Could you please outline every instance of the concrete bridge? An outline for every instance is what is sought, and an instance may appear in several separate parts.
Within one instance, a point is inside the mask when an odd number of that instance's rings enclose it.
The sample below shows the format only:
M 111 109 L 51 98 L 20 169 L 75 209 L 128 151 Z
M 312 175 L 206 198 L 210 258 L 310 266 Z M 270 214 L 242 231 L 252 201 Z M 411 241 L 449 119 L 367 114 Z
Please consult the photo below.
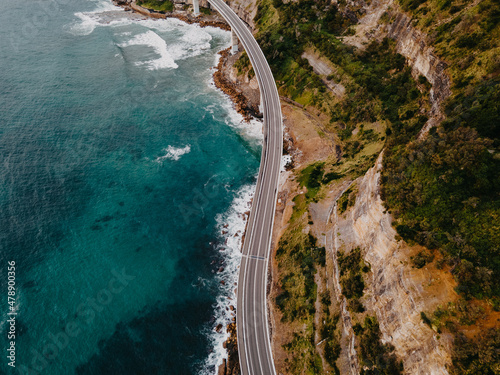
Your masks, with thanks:
M 276 375 L 272 353 L 267 315 L 266 293 L 268 264 L 277 197 L 278 183 L 283 145 L 282 120 L 281 106 L 277 89 L 271 70 L 263 53 L 246 24 L 239 18 L 223 0 L 207 0 L 226 20 L 232 28 L 232 53 L 237 51 L 237 38 L 239 38 L 247 53 L 258 81 L 261 97 L 261 107 L 264 123 L 264 139 L 259 172 L 253 201 L 243 245 L 237 292 L 237 327 L 238 349 L 242 375 Z M 199 0 L 193 0 L 195 12 L 199 12 Z

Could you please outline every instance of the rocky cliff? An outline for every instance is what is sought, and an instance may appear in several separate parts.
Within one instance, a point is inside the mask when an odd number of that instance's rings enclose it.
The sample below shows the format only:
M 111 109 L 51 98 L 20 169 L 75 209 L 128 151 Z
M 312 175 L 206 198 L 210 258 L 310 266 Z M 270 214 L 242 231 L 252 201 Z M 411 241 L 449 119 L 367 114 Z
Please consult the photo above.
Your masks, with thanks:
M 385 211 L 380 194 L 380 173 L 382 166 L 382 153 L 376 163 L 357 183 L 359 191 L 357 195 L 355 205 L 343 215 L 339 217 L 335 227 L 341 247 L 345 252 L 358 246 L 363 250 L 365 260 L 372 268 L 366 277 L 367 285 L 362 302 L 369 313 L 376 315 L 380 324 L 383 342 L 392 344 L 399 359 L 403 361 L 406 374 L 447 374 L 447 366 L 450 362 L 449 348 L 451 344 L 451 338 L 444 335 L 440 336 L 422 321 L 421 311 L 434 309 L 438 304 L 455 298 L 454 282 L 449 272 L 432 270 L 432 274 L 426 269 L 414 269 L 407 262 L 417 249 L 410 247 L 402 241 L 396 241 L 396 233 L 391 224 L 392 220 L 391 215 Z
M 407 63 L 412 69 L 412 74 L 416 78 L 422 74 L 432 86 L 430 93 L 430 100 L 431 108 L 428 121 L 421 131 L 421 136 L 427 133 L 430 128 L 440 123 L 444 118 L 440 106 L 451 94 L 451 82 L 445 70 L 448 65 L 437 56 L 427 40 L 427 36 L 412 26 L 412 20 L 400 8 L 394 0 L 374 0 L 369 6 L 365 5 L 357 11 L 363 14 L 356 26 L 356 35 L 344 38 L 344 42 L 362 48 L 373 40 L 380 40 L 387 36 L 396 41 L 396 50 L 407 59 Z
M 438 58 L 433 51 L 432 47 L 428 46 L 426 42 L 426 36 L 419 31 L 412 27 L 410 18 L 406 15 L 397 11 L 391 11 L 390 15 L 393 22 L 388 25 L 388 36 L 397 41 L 397 51 L 401 54 L 406 57 L 408 65 L 412 67 L 415 76 L 420 75 L 424 76 L 432 86 L 429 99 L 431 106 L 430 116 L 428 121 L 421 131 L 421 136 L 428 132 L 430 128 L 439 124 L 444 118 L 440 107 L 445 100 L 451 95 L 450 84 L 450 80 L 445 71 L 447 64 Z
M 229 5 L 242 20 L 249 25 L 252 30 L 256 29 L 255 28 L 255 24 L 254 19 L 257 12 L 257 6 L 258 1 L 254 0 L 233 0 L 229 2 Z

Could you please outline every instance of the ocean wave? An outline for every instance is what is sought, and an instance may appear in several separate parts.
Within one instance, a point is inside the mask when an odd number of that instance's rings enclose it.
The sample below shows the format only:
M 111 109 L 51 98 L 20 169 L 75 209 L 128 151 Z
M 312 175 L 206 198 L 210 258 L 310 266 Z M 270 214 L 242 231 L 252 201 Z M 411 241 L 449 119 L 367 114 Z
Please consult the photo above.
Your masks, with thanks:
M 153 48 L 155 52 L 160 56 L 158 59 L 148 60 L 149 61 L 136 62 L 135 65 L 146 65 L 149 69 L 154 70 L 165 68 L 176 68 L 178 67 L 168 49 L 166 41 L 153 31 L 150 30 L 146 32 L 135 36 L 128 41 L 119 45 L 119 47 L 125 47 L 137 45 L 145 45 Z
M 220 286 L 220 293 L 216 300 L 216 305 L 214 311 L 215 320 L 209 334 L 209 338 L 212 344 L 213 351 L 206 360 L 201 373 L 203 375 L 213 374 L 213 370 L 217 371 L 218 367 L 223 363 L 223 359 L 227 358 L 227 352 L 223 347 L 223 343 L 228 339 L 229 335 L 226 330 L 227 325 L 231 323 L 235 315 L 235 310 L 231 310 L 230 306 L 236 307 L 237 300 L 235 291 L 241 259 L 241 253 L 242 241 L 251 205 L 251 201 L 255 191 L 255 185 L 244 185 L 237 193 L 228 211 L 224 214 L 220 214 L 216 217 L 217 223 L 217 229 L 220 234 L 220 244 L 217 249 L 223 257 L 225 266 L 223 271 L 217 274 L 217 281 Z M 223 327 L 218 333 L 214 328 L 220 325 Z
M 75 16 L 80 20 L 66 27 L 67 30 L 74 35 L 78 35 L 82 36 L 91 34 L 97 26 L 113 26 L 129 24 L 133 22 L 130 18 L 122 17 L 116 17 L 122 9 L 107 1 L 102 1 L 97 4 L 97 8 L 92 11 L 75 13 Z
M 176 148 L 172 146 L 169 146 L 163 150 L 166 154 L 162 156 L 156 158 L 155 161 L 160 163 L 167 159 L 173 160 L 175 161 L 179 160 L 181 156 L 190 152 L 191 151 L 191 147 L 190 145 L 186 145 L 185 147 L 180 148 Z
M 232 101 L 226 102 L 222 105 L 224 106 L 227 112 L 228 116 L 225 120 L 226 124 L 231 127 L 240 131 L 241 134 L 257 143 L 257 144 L 262 145 L 263 143 L 263 125 L 262 121 L 255 119 L 250 120 L 249 122 L 245 121 L 242 115 L 237 112 Z
M 196 24 L 187 24 L 175 18 L 159 19 L 145 18 L 132 13 L 124 12 L 123 9 L 108 2 L 99 2 L 96 10 L 85 12 L 74 13 L 78 20 L 72 24 L 66 27 L 71 34 L 84 36 L 91 34 L 98 27 L 111 27 L 131 25 L 139 25 L 147 29 L 145 33 L 133 36 L 131 32 L 121 30 L 116 34 L 119 39 L 128 36 L 133 39 L 117 44 L 120 47 L 140 44 L 150 46 L 160 55 L 159 59 L 135 63 L 138 66 L 145 66 L 151 70 L 166 68 L 177 68 L 175 61 L 182 60 L 200 55 L 206 50 L 210 50 L 213 37 L 225 37 L 229 43 L 229 32 L 213 27 L 203 28 Z M 157 33 L 174 33 L 179 34 L 178 42 L 167 45 L 163 38 Z
M 169 53 L 175 61 L 197 56 L 201 54 L 206 50 L 211 48 L 212 34 L 216 35 L 215 28 L 202 28 L 198 25 L 194 24 L 187 24 L 184 22 L 175 18 L 168 18 L 166 19 L 155 19 L 139 20 L 135 21 L 142 26 L 156 31 L 160 33 L 173 32 L 177 32 L 181 35 L 179 39 L 181 43 L 177 43 L 169 45 Z

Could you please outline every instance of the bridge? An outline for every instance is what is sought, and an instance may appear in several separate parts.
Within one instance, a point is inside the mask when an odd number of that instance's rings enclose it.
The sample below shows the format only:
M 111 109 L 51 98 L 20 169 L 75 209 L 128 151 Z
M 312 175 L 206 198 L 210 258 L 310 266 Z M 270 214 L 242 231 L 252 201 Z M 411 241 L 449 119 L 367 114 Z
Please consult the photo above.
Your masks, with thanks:
M 272 231 L 277 198 L 278 183 L 283 143 L 281 106 L 278 93 L 271 70 L 263 53 L 249 29 L 223 0 L 209 0 L 210 4 L 223 16 L 232 28 L 232 50 L 237 52 L 237 36 L 245 49 L 255 72 L 259 85 L 264 123 L 264 138 L 260 166 L 255 193 L 249 218 L 243 246 L 237 292 L 237 326 L 238 348 L 241 371 L 243 375 L 276 375 L 272 354 L 267 315 L 266 290 Z M 199 10 L 199 0 L 193 0 L 195 15 Z

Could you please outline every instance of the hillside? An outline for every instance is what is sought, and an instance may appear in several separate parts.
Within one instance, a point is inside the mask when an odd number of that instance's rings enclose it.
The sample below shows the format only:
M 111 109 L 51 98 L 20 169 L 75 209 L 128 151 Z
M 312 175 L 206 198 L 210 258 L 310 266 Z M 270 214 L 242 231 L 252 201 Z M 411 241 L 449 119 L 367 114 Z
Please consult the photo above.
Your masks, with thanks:
M 256 14 L 251 25 L 270 63 L 281 95 L 289 102 L 283 105 L 288 136 L 287 149 L 293 160 L 282 184 L 276 222 L 282 224 L 276 231 L 270 300 L 275 358 L 278 371 L 285 374 L 333 373 L 500 374 L 499 344 L 500 259 L 499 200 L 500 68 L 499 51 L 500 3 L 493 1 L 383 0 L 361 1 L 299 1 L 263 0 L 239 5 L 238 14 L 246 7 Z M 236 63 L 240 81 L 254 77 L 244 52 Z M 316 139 L 312 148 L 307 139 Z

